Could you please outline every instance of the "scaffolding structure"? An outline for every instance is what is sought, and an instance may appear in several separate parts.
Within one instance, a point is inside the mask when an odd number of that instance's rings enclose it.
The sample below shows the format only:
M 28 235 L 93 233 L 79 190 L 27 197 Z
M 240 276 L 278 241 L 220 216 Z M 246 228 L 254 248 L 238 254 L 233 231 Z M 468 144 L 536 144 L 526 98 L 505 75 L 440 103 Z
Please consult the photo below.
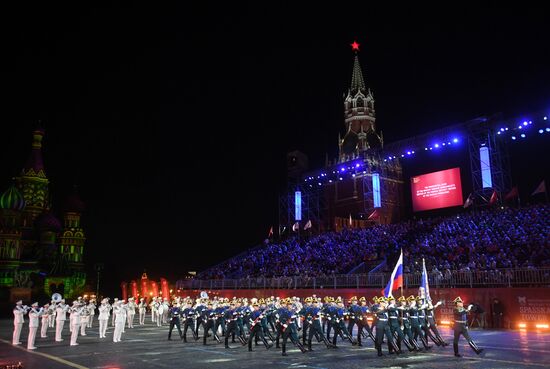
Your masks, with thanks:
M 472 179 L 472 193 L 475 199 L 482 199 L 483 201 L 474 201 L 474 206 L 484 205 L 488 203 L 493 191 L 496 191 L 498 198 L 498 202 L 502 203 L 504 194 L 511 189 L 511 173 L 509 157 L 504 141 L 497 139 L 497 129 L 495 123 L 499 116 L 496 116 L 489 119 L 481 118 L 470 121 L 466 125 L 468 132 L 468 143 L 469 155 Z M 491 186 L 487 186 L 483 183 L 482 174 L 482 161 L 484 166 L 489 167 L 491 176 Z M 488 160 L 482 157 L 480 150 L 482 148 L 487 148 Z

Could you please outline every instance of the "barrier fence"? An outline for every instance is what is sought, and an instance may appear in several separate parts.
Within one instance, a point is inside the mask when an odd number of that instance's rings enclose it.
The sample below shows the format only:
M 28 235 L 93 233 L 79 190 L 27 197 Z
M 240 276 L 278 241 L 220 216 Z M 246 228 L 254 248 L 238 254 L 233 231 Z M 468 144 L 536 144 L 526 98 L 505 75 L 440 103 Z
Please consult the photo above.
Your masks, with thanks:
M 207 289 L 211 290 L 238 289 L 316 289 L 359 288 L 384 288 L 392 273 L 371 273 L 366 274 L 329 275 L 312 277 L 304 276 L 274 277 L 269 278 L 263 277 L 258 277 L 235 279 L 215 279 L 209 280 L 191 279 L 177 280 L 176 289 Z M 541 287 L 550 286 L 550 268 L 523 268 L 521 269 L 499 269 L 479 271 L 455 271 L 448 273 L 430 272 L 428 278 L 431 287 L 439 288 L 476 287 Z M 404 273 L 404 289 L 420 286 L 421 273 Z

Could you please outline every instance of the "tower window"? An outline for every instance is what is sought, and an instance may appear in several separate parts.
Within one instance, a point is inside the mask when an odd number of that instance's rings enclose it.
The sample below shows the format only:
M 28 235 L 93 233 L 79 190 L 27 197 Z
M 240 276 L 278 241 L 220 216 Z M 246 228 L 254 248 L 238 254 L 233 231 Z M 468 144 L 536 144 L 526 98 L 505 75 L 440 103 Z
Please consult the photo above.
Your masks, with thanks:
M 356 107 L 364 107 L 364 102 L 362 98 L 358 98 L 356 101 Z

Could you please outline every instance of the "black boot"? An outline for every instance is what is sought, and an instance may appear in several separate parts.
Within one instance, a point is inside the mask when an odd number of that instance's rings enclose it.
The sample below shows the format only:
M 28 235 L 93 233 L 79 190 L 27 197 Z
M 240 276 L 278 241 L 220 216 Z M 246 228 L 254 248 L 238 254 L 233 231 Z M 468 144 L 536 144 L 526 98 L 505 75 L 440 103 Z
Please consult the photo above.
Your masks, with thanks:
M 302 353 L 306 353 L 307 351 L 307 349 L 298 341 L 296 344 L 296 346 L 300 349 Z
M 458 352 L 458 344 L 453 343 L 454 355 L 454 356 L 458 357 L 462 357 L 461 356 Z
M 313 351 L 312 346 L 312 342 L 310 338 L 307 343 L 308 351 Z
M 269 343 L 268 343 L 266 339 L 264 337 L 263 341 L 264 345 L 268 351 L 273 345 Z
M 287 356 L 286 351 L 286 345 L 284 342 L 282 345 L 282 356 Z

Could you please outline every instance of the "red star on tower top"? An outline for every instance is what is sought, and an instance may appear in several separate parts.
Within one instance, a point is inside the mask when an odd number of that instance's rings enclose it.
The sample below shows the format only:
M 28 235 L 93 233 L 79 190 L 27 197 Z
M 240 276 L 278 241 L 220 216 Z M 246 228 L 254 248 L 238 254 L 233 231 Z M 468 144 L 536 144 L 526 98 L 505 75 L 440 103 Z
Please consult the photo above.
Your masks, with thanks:
M 353 51 L 359 51 L 359 48 L 360 44 L 355 41 L 351 44 L 350 44 L 352 48 Z

